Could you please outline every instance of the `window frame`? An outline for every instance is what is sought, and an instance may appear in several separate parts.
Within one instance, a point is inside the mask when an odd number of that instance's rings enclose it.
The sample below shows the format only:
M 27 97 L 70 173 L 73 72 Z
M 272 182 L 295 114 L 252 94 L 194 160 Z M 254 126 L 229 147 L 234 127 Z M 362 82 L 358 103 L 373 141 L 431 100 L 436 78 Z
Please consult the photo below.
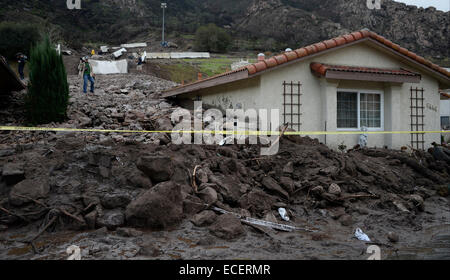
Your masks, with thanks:
M 381 90 L 372 90 L 356 89 L 352 89 L 338 88 L 336 92 L 336 126 L 337 127 L 337 104 L 338 102 L 337 97 L 339 92 L 353 93 L 357 93 L 357 120 L 358 128 L 337 128 L 336 131 L 361 131 L 361 94 L 376 94 L 380 95 L 380 121 L 381 127 L 375 128 L 369 128 L 368 126 L 368 131 L 384 131 L 384 92 Z

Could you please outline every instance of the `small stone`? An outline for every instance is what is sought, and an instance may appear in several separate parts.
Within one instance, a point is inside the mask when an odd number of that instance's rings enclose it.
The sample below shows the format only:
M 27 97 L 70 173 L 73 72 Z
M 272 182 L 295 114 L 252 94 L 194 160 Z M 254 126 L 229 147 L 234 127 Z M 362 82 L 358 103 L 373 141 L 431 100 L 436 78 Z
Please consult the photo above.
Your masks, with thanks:
M 105 211 L 103 215 L 103 216 L 98 218 L 98 224 L 103 227 L 107 227 L 109 230 L 113 230 L 125 224 L 125 218 L 124 213 L 118 210 L 113 210 L 111 211 Z
M 145 243 L 141 245 L 140 244 L 140 249 L 139 254 L 144 256 L 155 257 L 159 257 L 157 256 L 161 255 L 161 251 L 156 245 L 151 242 L 147 243 Z
M 311 193 L 314 195 L 319 196 L 325 192 L 324 188 L 321 186 L 317 186 L 311 189 Z
M 330 185 L 328 191 L 331 194 L 338 195 L 338 197 L 341 193 L 341 189 L 338 185 L 333 183 L 333 184 Z
M 289 175 L 293 173 L 294 171 L 293 162 L 290 162 L 286 164 L 283 169 L 283 173 Z
M 424 204 L 424 200 L 420 195 L 414 194 L 409 196 L 410 201 L 412 201 L 415 207 L 420 211 L 424 211 L 425 207 Z
M 344 226 L 351 226 L 353 224 L 353 220 L 351 216 L 347 214 L 343 215 L 339 218 L 340 223 Z
M 389 232 L 387 236 L 388 240 L 393 243 L 397 243 L 399 241 L 399 237 L 396 233 L 392 232 Z
M 200 185 L 208 183 L 208 174 L 205 170 L 201 169 L 199 169 L 196 174 L 196 182 Z

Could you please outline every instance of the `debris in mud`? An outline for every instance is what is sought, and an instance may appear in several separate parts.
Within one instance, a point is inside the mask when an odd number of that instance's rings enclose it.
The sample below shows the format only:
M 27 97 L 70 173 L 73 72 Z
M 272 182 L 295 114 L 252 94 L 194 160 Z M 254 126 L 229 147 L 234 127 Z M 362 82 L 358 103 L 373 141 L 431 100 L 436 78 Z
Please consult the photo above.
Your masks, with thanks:
M 199 244 L 210 244 L 217 238 L 237 242 L 256 237 L 262 242 L 270 242 L 266 250 L 275 252 L 291 241 L 281 245 L 273 240 L 273 235 L 292 234 L 297 231 L 313 240 L 327 242 L 344 232 L 347 238 L 349 227 L 360 227 L 371 236 L 382 236 L 395 243 L 395 236 L 385 232 L 394 232 L 404 240 L 405 236 L 430 224 L 449 223 L 448 188 L 450 168 L 444 155 L 448 155 L 448 148 L 436 146 L 428 152 L 416 151 L 409 153 L 384 149 L 355 149 L 339 153 L 308 137 L 283 136 L 280 140 L 280 152 L 274 156 L 260 157 L 260 147 L 256 145 L 173 145 L 167 135 L 162 134 L 34 132 L 2 132 L 0 148 L 0 230 L 3 240 L 10 233 L 27 228 L 37 239 L 66 230 L 78 231 L 104 229 L 94 234 L 96 238 L 113 233 L 122 238 L 143 238 L 148 234 L 145 230 L 167 232 L 183 225 L 187 234 L 204 234 L 197 239 Z M 133 130 L 150 129 L 170 130 L 173 125 L 168 117 L 177 107 L 158 97 L 161 90 L 170 86 L 169 82 L 146 76 L 113 75 L 99 78 L 99 89 L 95 95 L 83 95 L 79 93 L 80 82 L 71 77 L 71 103 L 69 107 L 69 120 L 62 124 L 49 124 L 55 127 Z M 160 248 L 143 244 L 140 248 L 125 242 L 118 246 L 130 256 L 168 257 Z M 1 123 L 15 125 L 23 124 L 20 114 L 1 114 Z M 102 245 L 89 243 L 90 251 L 84 256 L 98 256 L 103 254 Z M 108 244 L 110 252 L 121 253 Z M 122 89 L 128 90 L 127 96 L 120 93 Z M 285 215 L 277 212 L 285 208 Z M 324 232 L 327 227 L 334 231 Z

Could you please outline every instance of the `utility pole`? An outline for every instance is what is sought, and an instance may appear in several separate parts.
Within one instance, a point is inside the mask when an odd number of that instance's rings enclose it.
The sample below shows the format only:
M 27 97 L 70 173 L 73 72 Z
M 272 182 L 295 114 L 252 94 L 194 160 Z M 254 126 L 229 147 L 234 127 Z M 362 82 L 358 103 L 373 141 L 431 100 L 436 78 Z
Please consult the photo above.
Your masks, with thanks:
M 165 10 L 167 7 L 167 3 L 161 3 L 161 7 L 163 10 L 163 19 L 162 36 L 162 46 L 164 47 L 166 46 L 165 37 Z

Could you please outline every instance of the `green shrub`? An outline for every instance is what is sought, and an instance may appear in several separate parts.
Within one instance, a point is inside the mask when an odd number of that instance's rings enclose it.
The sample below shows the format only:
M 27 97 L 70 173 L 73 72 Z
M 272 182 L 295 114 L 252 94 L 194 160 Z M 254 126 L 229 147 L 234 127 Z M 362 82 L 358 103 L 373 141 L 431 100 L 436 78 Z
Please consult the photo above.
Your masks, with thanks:
M 43 41 L 39 42 L 31 51 L 29 68 L 30 70 L 30 83 L 26 100 L 28 117 L 31 122 L 41 124 L 46 123 L 63 121 L 66 117 L 66 112 L 68 104 L 69 94 L 69 89 L 67 79 L 66 70 L 61 56 L 57 54 L 56 50 L 52 46 L 47 36 Z
M 38 29 L 34 26 L 27 25 L 8 22 L 0 23 L 0 54 L 10 59 L 14 59 L 16 54 L 20 52 L 24 53 L 28 55 L 30 50 L 31 46 L 36 44 L 40 38 L 40 34 Z
M 198 51 L 205 51 L 217 53 L 223 53 L 227 51 L 232 42 L 231 37 L 224 29 L 218 27 L 214 24 L 209 24 L 209 25 L 198 27 L 195 38 L 195 43 L 194 48 Z

